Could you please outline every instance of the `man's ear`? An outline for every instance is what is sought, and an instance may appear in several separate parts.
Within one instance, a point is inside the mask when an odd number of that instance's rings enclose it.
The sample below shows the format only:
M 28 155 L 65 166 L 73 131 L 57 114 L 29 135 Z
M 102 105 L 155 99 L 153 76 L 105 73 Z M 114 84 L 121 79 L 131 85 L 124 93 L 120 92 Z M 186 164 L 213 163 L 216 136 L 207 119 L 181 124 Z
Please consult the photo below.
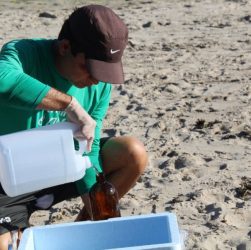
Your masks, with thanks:
M 58 53 L 62 56 L 64 56 L 70 53 L 71 53 L 71 48 L 69 40 L 65 39 L 63 39 L 59 41 Z

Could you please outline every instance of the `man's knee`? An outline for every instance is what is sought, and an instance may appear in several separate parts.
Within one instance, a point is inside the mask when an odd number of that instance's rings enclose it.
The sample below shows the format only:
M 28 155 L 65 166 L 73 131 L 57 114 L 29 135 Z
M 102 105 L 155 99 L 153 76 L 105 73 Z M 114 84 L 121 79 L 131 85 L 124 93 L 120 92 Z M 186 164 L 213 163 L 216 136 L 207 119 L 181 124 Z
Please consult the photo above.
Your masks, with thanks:
M 144 171 L 146 167 L 148 159 L 147 153 L 145 148 L 142 142 L 136 138 L 135 137 L 127 136 L 123 136 L 125 137 L 120 137 L 123 142 L 125 147 L 125 151 L 123 153 L 127 154 L 126 155 L 127 160 L 127 164 L 133 168 L 135 169 L 133 170 L 138 172 L 138 174 L 142 174 Z
M 132 173 L 137 175 L 141 175 L 144 171 L 146 167 L 148 159 L 147 155 L 146 150 L 142 142 L 137 139 L 137 138 L 129 136 L 122 136 L 120 137 L 114 137 L 108 140 L 104 145 L 102 149 L 101 154 L 103 164 L 103 168 L 109 173 L 121 168 L 126 169 Z

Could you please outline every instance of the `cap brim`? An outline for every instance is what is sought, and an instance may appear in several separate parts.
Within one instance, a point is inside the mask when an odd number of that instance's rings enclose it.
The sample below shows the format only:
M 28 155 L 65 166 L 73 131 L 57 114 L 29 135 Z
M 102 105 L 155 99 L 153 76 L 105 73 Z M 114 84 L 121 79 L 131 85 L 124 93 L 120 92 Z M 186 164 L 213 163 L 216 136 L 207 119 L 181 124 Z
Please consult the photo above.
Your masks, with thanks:
M 122 62 L 121 61 L 114 63 L 110 63 L 98 60 L 92 59 L 86 59 L 86 65 L 89 72 L 93 77 L 100 81 L 107 82 L 115 84 L 123 84 L 124 82 L 124 78 Z

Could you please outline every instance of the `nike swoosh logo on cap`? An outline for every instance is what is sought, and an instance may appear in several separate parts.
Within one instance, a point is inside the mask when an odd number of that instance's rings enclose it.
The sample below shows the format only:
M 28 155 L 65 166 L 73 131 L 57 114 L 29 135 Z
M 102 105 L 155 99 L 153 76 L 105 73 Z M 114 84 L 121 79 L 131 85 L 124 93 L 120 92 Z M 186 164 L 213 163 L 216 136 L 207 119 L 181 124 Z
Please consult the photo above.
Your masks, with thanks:
M 111 49 L 110 52 L 112 54 L 114 54 L 120 51 L 121 50 L 115 50 Z

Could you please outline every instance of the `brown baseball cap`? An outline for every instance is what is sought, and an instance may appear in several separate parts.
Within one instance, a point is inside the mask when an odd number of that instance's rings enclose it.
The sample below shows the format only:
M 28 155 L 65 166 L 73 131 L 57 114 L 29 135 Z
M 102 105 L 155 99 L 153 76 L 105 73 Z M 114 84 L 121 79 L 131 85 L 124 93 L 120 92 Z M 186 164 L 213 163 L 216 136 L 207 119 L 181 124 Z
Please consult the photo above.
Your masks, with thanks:
M 98 80 L 107 82 L 120 84 L 124 82 L 124 77 L 122 63 L 121 59 L 128 40 L 128 30 L 125 24 L 110 8 L 100 5 L 87 5 L 74 11 L 67 20 L 72 37 L 73 45 L 78 52 L 82 51 L 85 55 L 87 68 L 90 74 Z

